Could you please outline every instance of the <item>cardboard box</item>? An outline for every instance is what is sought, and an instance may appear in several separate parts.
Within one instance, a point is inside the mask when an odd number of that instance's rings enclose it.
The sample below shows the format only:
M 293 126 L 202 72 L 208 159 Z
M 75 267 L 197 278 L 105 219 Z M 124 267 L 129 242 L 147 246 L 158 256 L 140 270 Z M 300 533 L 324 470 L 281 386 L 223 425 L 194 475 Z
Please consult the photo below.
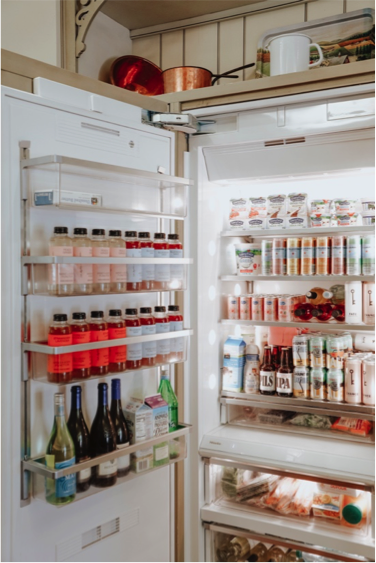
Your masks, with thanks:
M 131 444 L 140 443 L 153 437 L 153 413 L 151 408 L 143 403 L 140 399 L 132 399 L 127 402 L 123 410 L 129 431 Z M 145 471 L 153 467 L 153 447 L 149 447 L 131 454 L 131 469 L 137 473 Z
M 169 431 L 169 416 L 168 405 L 164 400 L 160 394 L 158 394 L 145 398 L 145 404 L 152 409 L 153 419 L 153 435 L 154 437 L 167 435 Z M 153 453 L 154 467 L 167 464 L 169 461 L 169 441 L 163 441 L 153 447 Z

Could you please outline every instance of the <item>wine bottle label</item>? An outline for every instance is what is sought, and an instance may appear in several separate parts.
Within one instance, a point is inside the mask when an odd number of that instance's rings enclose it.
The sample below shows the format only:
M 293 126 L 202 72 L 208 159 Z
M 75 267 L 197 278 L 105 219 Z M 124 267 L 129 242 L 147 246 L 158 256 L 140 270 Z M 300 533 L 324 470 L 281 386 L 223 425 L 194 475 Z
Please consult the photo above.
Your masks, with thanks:
M 56 479 L 55 490 L 55 494 L 57 498 L 63 498 L 69 496 L 74 495 L 76 491 L 76 474 L 75 473 Z M 54 461 L 54 467 L 56 470 L 65 468 L 73 466 L 75 463 L 75 456 L 70 459 L 59 462 Z M 47 460 L 48 467 L 52 461 L 53 460 Z M 45 456 L 48 457 L 55 458 L 55 456 Z
M 170 281 L 171 277 L 170 272 L 170 265 L 155 265 L 155 280 L 159 282 L 166 282 Z M 155 249 L 155 258 L 170 258 L 170 251 L 167 249 Z
M 71 372 L 73 368 L 73 353 L 66 353 L 68 354 L 52 355 L 48 355 L 48 365 L 47 367 L 48 373 L 62 373 Z
M 260 373 L 260 390 L 263 391 L 275 391 L 276 387 L 276 372 L 274 371 L 265 371 L 261 370 Z
M 130 467 L 130 458 L 129 454 L 126 455 L 121 457 L 117 459 L 117 466 L 119 470 L 124 469 L 126 469 Z M 118 444 L 116 449 L 120 450 L 129 447 L 129 442 L 128 442 L 124 444 Z
M 101 476 L 107 476 L 116 475 L 117 473 L 117 459 L 115 459 L 99 464 L 98 469 L 98 475 Z
M 155 461 L 159 461 L 164 460 L 169 458 L 169 451 L 168 442 L 166 445 L 155 447 L 155 454 L 154 452 Z
M 77 479 L 80 484 L 89 480 L 91 476 L 91 468 L 86 468 L 88 469 L 82 470 L 77 474 Z
M 277 392 L 280 393 L 292 393 L 292 373 L 284 373 L 278 372 L 277 375 Z
M 157 352 L 157 345 L 156 341 L 154 341 L 150 342 L 142 343 L 142 357 L 145 358 L 153 358 L 156 356 Z M 143 325 L 142 328 L 142 335 L 151 335 L 156 334 L 156 325 Z

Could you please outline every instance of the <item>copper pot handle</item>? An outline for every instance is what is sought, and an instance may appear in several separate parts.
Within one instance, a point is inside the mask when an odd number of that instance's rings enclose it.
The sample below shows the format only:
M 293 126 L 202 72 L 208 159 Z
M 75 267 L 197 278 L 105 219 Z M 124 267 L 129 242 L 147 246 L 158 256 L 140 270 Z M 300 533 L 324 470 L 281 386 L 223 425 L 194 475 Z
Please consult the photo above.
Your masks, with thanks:
M 254 63 L 249 63 L 251 64 L 243 65 L 243 66 L 232 69 L 224 73 L 217 75 L 219 74 L 212 74 L 213 79 L 212 81 L 212 85 L 214 85 L 216 81 L 220 79 L 221 78 L 238 78 L 238 75 L 234 76 L 235 75 L 231 75 L 231 73 L 248 68 L 252 67 L 256 64 Z

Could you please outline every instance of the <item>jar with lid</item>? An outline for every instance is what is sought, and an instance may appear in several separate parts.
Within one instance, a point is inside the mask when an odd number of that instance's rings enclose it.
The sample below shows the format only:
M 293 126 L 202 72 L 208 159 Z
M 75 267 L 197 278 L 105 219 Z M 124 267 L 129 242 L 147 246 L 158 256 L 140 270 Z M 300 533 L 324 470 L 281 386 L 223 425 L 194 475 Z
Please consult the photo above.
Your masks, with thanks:
M 181 264 L 170 264 L 170 276 L 171 278 L 170 289 L 175 290 L 182 289 L 184 285 L 184 266 Z M 175 259 L 179 259 L 183 258 L 183 246 L 179 239 L 178 234 L 168 234 L 169 252 L 169 257 Z
M 142 331 L 142 335 L 156 335 L 156 326 L 154 317 L 151 315 L 152 311 L 151 307 L 141 307 L 139 316 L 141 324 Z M 147 367 L 156 366 L 157 344 L 156 340 L 148 342 L 142 343 L 142 366 Z
M 153 242 L 150 237 L 150 232 L 138 232 L 139 238 L 142 258 L 154 258 L 155 256 L 154 246 Z M 142 281 L 141 290 L 152 290 L 154 286 L 155 272 L 155 264 L 143 264 L 142 267 Z
M 70 295 L 73 293 L 74 283 L 74 264 L 50 264 L 48 267 L 48 292 L 52 295 Z M 54 233 L 49 242 L 49 255 L 59 257 L 73 257 L 73 241 L 68 235 L 68 228 L 59 226 L 54 228 Z
M 129 264 L 127 267 L 127 291 L 140 291 L 141 287 L 142 277 L 142 264 Z M 141 253 L 140 242 L 137 236 L 137 231 L 125 231 L 125 236 L 126 254 L 127 258 L 141 258 Z
M 93 282 L 93 264 L 86 264 L 74 264 L 74 293 L 78 295 L 92 294 Z M 73 235 L 73 255 L 76 257 L 82 257 L 89 258 L 93 256 L 92 242 L 87 235 L 87 228 L 74 228 Z
M 126 326 L 126 331 L 127 337 L 137 337 L 142 335 L 142 331 L 141 322 L 137 315 L 137 308 L 127 308 L 125 311 L 125 316 L 124 318 Z M 126 370 L 135 370 L 141 368 L 142 364 L 142 342 L 138 343 L 127 345 L 127 351 Z
M 72 344 L 85 344 L 90 343 L 91 339 L 90 332 L 90 328 L 86 320 L 86 314 L 83 312 L 73 312 L 71 325 L 72 334 Z M 86 379 L 90 377 L 91 373 L 91 353 L 89 349 L 85 351 L 75 352 L 72 354 L 73 358 L 73 370 L 72 375 L 74 379 Z
M 109 311 L 109 316 L 107 321 L 109 336 L 109 340 L 124 338 L 126 337 L 126 324 L 122 317 L 121 309 L 113 309 Z M 125 371 L 126 367 L 126 345 L 120 345 L 122 346 L 110 347 L 109 350 L 109 371 L 112 373 L 117 373 Z
M 118 293 L 126 292 L 127 270 L 125 264 L 111 264 L 110 267 L 111 292 Z M 120 230 L 109 230 L 109 236 L 110 258 L 126 258 L 126 253 L 125 242 L 122 238 L 122 234 Z
M 161 290 L 167 290 L 169 289 L 171 277 L 170 276 L 170 264 L 157 264 L 155 267 L 155 288 Z M 154 244 L 155 258 L 163 258 L 168 259 L 170 256 L 169 245 L 166 239 L 166 233 L 155 233 L 154 238 Z
M 154 315 L 156 326 L 156 334 L 166 334 L 170 332 L 170 324 L 168 316 L 166 314 L 166 306 L 155 306 L 154 309 Z M 170 338 L 165 339 L 157 341 L 157 353 L 156 360 L 158 364 L 164 364 L 169 363 L 170 359 Z
M 72 353 L 65 353 L 63 354 L 49 355 L 47 363 L 47 375 L 48 381 L 55 383 L 65 383 L 71 381 L 72 377 L 72 369 L 73 365 L 72 358 Z M 53 314 L 53 323 L 49 326 L 48 341 L 48 346 L 55 347 L 72 345 L 72 332 L 71 327 L 67 321 L 68 318 L 66 314 Z
M 108 326 L 104 319 L 104 315 L 103 311 L 92 311 L 89 325 L 90 329 L 91 342 L 100 342 L 109 340 Z M 109 373 L 109 347 L 104 348 L 91 349 L 91 375 L 105 375 Z
M 102 264 L 93 264 L 93 289 L 94 293 L 110 293 L 110 263 L 104 263 Z M 110 258 L 110 249 L 109 242 L 105 237 L 105 229 L 92 229 L 92 235 L 93 257 L 104 258 Z

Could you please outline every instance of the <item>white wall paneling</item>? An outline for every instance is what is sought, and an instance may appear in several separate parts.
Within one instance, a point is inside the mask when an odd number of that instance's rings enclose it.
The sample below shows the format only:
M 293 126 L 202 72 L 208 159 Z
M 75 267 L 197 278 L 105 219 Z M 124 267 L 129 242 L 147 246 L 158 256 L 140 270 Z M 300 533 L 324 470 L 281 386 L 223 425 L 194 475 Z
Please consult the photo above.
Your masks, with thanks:
M 307 21 L 318 19 L 344 13 L 344 0 L 318 0 L 317 2 L 309 3 L 307 5 Z
M 178 66 L 184 65 L 184 30 L 172 31 L 174 32 L 165 33 L 161 35 L 161 66 L 162 70 Z
M 192 66 L 200 66 L 209 69 L 212 73 L 217 73 L 218 67 L 218 55 L 217 51 L 218 31 L 218 23 L 214 23 L 187 29 L 185 32 L 185 65 Z
M 244 49 L 244 38 L 243 34 L 244 30 L 244 18 L 238 18 L 222 22 L 219 25 L 218 49 L 219 65 L 219 73 L 225 72 L 232 69 L 243 65 Z M 221 84 L 227 84 L 231 82 L 242 81 L 243 79 L 243 71 L 239 71 L 239 79 L 223 79 L 218 82 Z
M 161 40 L 160 35 L 154 35 L 133 40 L 133 50 L 132 54 L 145 58 L 151 61 L 156 65 L 160 66 L 160 44 Z

